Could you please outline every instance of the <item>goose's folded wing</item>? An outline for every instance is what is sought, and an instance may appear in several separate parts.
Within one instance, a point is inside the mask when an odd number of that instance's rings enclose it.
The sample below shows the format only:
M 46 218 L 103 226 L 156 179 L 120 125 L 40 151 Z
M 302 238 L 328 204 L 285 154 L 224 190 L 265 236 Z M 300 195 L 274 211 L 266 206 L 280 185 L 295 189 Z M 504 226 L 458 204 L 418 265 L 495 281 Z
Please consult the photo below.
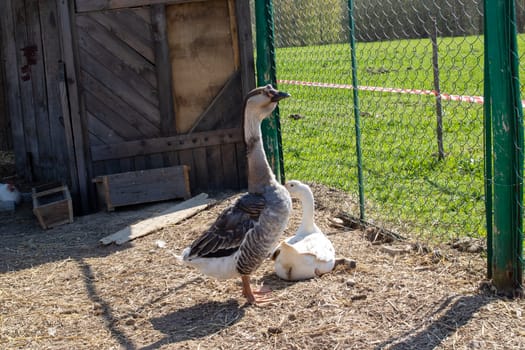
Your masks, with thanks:
M 307 254 L 314 255 L 318 260 L 323 261 L 329 261 L 335 259 L 335 253 L 334 248 L 332 244 L 328 238 L 321 233 L 315 233 L 305 237 L 301 240 L 294 243 L 293 246 L 299 254 Z
M 223 211 L 214 224 L 197 239 L 192 243 L 189 257 L 220 257 L 229 255 L 235 252 L 239 247 L 247 234 L 253 227 L 265 205 L 264 197 L 254 194 L 247 194 L 243 196 L 232 206 Z

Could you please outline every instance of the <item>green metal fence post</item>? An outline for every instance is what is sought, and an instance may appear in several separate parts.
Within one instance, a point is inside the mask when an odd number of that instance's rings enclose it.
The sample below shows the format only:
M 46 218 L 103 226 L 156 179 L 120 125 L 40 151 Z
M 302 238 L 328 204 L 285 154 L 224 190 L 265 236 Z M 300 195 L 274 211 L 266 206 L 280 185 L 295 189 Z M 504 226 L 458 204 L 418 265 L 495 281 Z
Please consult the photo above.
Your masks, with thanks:
M 258 86 L 267 84 L 271 84 L 276 88 L 276 68 L 274 38 L 273 9 L 272 0 L 255 0 L 256 40 L 256 57 L 257 79 Z M 272 116 L 263 121 L 261 128 L 263 136 L 263 142 L 269 163 L 278 181 L 282 183 L 285 182 L 282 146 L 281 131 L 278 106 Z
M 358 90 L 357 65 L 355 43 L 355 35 L 354 14 L 353 10 L 354 10 L 353 0 L 348 0 L 348 7 L 349 25 L 350 33 L 351 58 L 352 74 L 353 97 L 354 107 L 355 128 L 356 138 L 356 149 L 357 161 L 358 181 L 358 185 L 360 204 L 360 220 L 365 221 L 365 208 L 364 189 L 363 178 L 362 159 L 361 138 L 360 115 Z
M 484 44 L 484 93 L 485 95 L 483 109 L 484 107 L 484 179 L 485 201 L 485 212 L 487 236 L 486 238 L 487 252 L 487 278 L 492 279 L 493 240 L 493 186 L 492 149 L 492 124 L 491 105 L 489 96 L 491 96 L 490 91 L 490 80 L 488 58 L 488 45 Z M 484 28 L 488 28 L 487 21 L 487 16 L 483 16 Z
M 523 152 L 523 123 L 519 84 L 515 11 L 514 2 L 505 0 L 484 0 L 486 60 L 488 77 L 488 88 L 485 92 L 485 100 L 490 103 L 487 113 L 491 115 L 492 131 L 493 192 L 494 213 L 493 217 L 492 248 L 491 270 L 493 283 L 498 290 L 505 293 L 512 292 L 521 287 L 522 281 L 522 242 Z
M 493 173 L 492 166 L 492 122 L 490 98 L 485 98 L 484 101 L 484 178 L 485 204 L 485 209 L 486 227 L 487 235 L 486 239 L 487 249 L 487 278 L 492 280 L 493 237 L 493 191 L 492 187 L 493 181 L 492 177 Z M 484 89 L 485 97 L 490 96 L 490 84 L 489 82 L 487 45 L 484 45 Z M 486 15 L 483 20 L 486 21 Z

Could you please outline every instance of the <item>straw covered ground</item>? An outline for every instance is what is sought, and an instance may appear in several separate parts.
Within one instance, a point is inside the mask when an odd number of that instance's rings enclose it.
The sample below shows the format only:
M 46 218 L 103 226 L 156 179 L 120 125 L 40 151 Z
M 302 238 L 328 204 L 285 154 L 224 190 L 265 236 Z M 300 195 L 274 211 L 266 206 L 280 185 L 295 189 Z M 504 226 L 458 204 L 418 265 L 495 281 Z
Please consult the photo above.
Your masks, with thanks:
M 338 255 L 356 260 L 356 269 L 337 268 L 334 272 L 312 280 L 293 283 L 280 280 L 273 273 L 271 261 L 266 261 L 253 277 L 252 284 L 271 287 L 274 302 L 264 307 L 247 306 L 241 294 L 240 280 L 218 281 L 204 277 L 195 270 L 177 264 L 171 252 L 178 252 L 201 232 L 238 195 L 222 196 L 217 204 L 178 224 L 170 226 L 122 246 L 101 246 L 98 242 L 101 238 L 145 217 L 151 216 L 171 204 L 165 203 L 121 209 L 111 213 L 102 212 L 75 218 L 75 222 L 45 231 L 41 230 L 31 212 L 30 203 L 24 203 L 15 214 L 0 214 L 0 348 L 9 349 L 429 349 L 525 349 L 524 301 L 499 298 L 483 283 L 485 272 L 484 254 L 461 252 L 448 245 L 429 247 L 402 242 L 376 244 L 369 241 L 377 232 L 355 230 L 342 226 L 334 227 L 330 220 L 343 211 L 355 212 L 354 204 L 345 194 L 319 186 L 313 186 L 317 202 L 316 220 L 334 243 Z M 300 205 L 294 202 L 295 211 L 286 234 L 292 234 L 300 220 Z M 159 240 L 167 243 L 165 248 L 159 247 Z

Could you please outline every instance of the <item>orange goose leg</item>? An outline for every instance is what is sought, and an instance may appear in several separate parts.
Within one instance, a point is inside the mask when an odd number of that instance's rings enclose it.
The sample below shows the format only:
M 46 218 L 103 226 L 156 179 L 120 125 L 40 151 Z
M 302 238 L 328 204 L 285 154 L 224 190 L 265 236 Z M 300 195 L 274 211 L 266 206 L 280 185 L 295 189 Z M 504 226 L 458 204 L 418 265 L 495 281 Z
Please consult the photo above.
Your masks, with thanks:
M 247 302 L 250 304 L 256 304 L 260 305 L 265 304 L 270 302 L 274 299 L 266 295 L 272 291 L 270 290 L 264 290 L 252 291 L 250 283 L 250 276 L 246 275 L 241 276 L 242 280 L 243 296 L 247 297 Z

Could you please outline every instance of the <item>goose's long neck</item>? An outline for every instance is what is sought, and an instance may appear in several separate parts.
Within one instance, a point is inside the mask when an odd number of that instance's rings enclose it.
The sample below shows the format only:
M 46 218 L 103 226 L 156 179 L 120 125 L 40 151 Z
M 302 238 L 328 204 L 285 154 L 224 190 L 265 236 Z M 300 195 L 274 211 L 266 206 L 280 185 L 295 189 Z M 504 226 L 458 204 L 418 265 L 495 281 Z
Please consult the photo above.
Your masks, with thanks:
M 301 202 L 303 211 L 302 216 L 302 220 L 300 226 L 298 230 L 300 232 L 306 232 L 310 233 L 315 232 L 319 230 L 315 224 L 314 219 L 314 198 L 312 193 L 309 191 L 303 195 L 304 197 Z
M 248 171 L 248 191 L 251 193 L 261 193 L 264 191 L 264 187 L 274 181 L 275 181 L 275 177 L 268 163 L 264 149 L 262 139 L 260 121 L 258 117 L 248 115 L 249 111 L 245 111 L 245 121 L 244 126 L 245 140 L 247 149 Z

